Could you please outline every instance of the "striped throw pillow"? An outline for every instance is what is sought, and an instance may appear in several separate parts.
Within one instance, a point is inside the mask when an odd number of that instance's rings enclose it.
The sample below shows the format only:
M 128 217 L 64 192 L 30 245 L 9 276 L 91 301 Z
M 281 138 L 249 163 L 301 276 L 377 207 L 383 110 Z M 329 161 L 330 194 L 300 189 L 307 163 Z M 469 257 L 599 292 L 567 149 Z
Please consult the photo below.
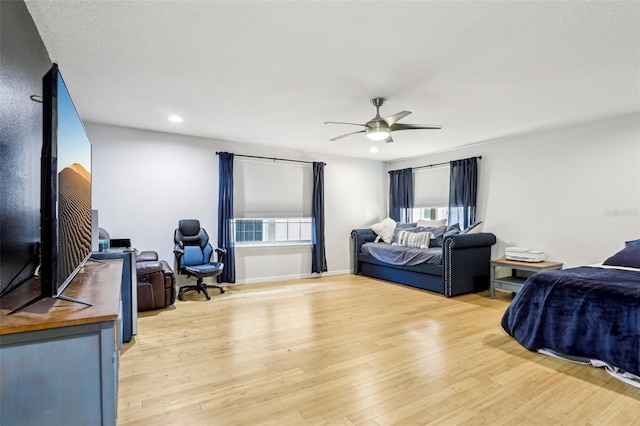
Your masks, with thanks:
M 397 239 L 397 245 L 402 246 L 418 248 L 428 248 L 431 240 L 435 236 L 430 232 L 415 232 L 399 231 Z

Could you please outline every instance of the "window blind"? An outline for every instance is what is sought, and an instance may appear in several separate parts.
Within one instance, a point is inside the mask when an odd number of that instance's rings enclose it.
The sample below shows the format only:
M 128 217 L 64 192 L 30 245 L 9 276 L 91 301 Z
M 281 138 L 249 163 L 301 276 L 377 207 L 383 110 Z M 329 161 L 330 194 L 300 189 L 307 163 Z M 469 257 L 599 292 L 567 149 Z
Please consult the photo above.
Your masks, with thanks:
M 298 217 L 311 217 L 311 212 L 313 181 L 313 173 L 311 164 L 297 163 L 287 163 L 268 160 L 236 158 L 234 166 L 234 218 L 275 218 Z
M 449 190 L 449 182 L 450 168 L 448 164 L 446 165 L 437 166 L 415 170 L 414 173 L 414 207 L 439 207 L 448 206 Z

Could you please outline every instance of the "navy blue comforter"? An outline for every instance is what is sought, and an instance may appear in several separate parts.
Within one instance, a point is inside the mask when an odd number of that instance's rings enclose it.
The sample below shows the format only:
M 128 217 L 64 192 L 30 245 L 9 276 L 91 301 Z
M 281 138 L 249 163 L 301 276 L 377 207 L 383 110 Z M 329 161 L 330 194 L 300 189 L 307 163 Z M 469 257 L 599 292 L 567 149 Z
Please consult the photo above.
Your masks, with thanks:
M 601 360 L 636 375 L 640 375 L 640 273 L 634 271 L 586 267 L 538 273 L 530 277 L 505 312 L 501 322 L 503 329 L 527 349 L 534 350 L 546 348 L 568 355 L 578 356 Z

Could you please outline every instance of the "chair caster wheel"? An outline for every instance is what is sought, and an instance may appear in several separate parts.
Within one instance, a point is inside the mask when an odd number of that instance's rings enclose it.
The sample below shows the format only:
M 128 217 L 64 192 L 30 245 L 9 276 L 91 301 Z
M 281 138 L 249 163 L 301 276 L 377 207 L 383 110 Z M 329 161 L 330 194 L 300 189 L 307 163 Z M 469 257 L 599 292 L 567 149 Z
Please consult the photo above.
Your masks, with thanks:
M 206 298 L 208 300 L 212 299 L 211 298 L 211 297 L 207 295 Z

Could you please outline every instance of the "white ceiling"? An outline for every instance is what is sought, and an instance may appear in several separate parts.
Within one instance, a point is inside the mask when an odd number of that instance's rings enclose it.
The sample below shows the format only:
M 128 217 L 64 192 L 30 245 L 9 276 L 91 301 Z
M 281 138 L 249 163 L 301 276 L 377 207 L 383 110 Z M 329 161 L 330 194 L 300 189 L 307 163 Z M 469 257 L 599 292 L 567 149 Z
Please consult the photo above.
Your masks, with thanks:
M 153 130 L 386 161 L 427 154 L 519 133 L 577 123 L 640 111 L 640 1 L 583 1 L 297 1 L 25 1 L 53 61 L 59 64 L 83 120 Z M 369 100 L 375 97 L 388 98 L 380 113 L 384 117 L 405 109 L 413 112 L 400 123 L 444 125 L 442 130 L 415 130 L 394 132 L 395 143 L 369 142 L 362 133 L 329 143 L 328 138 L 361 129 L 355 126 L 323 125 L 324 121 L 366 122 L 376 114 Z M 166 120 L 171 113 L 184 116 L 184 123 L 174 125 Z M 380 146 L 377 155 L 368 152 L 371 145 Z

